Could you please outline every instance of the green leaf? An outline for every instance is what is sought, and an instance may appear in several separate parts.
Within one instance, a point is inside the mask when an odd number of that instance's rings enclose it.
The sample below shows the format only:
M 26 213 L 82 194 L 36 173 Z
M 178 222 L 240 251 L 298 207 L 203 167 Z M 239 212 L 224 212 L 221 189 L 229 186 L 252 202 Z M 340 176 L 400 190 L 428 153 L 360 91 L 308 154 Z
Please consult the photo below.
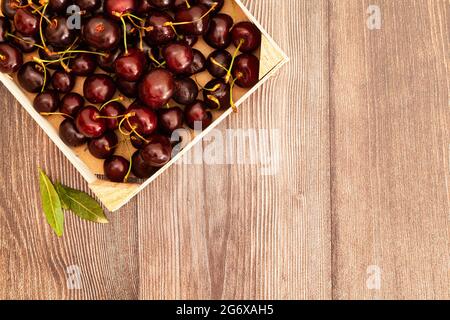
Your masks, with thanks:
M 61 185 L 60 186 L 64 193 L 64 201 L 67 203 L 70 210 L 82 219 L 97 223 L 105 224 L 109 222 L 106 217 L 102 208 L 98 202 L 86 193 L 65 186 Z
M 70 209 L 70 199 L 68 199 L 66 192 L 63 186 L 58 182 L 56 182 L 55 187 L 60 199 L 61 204 L 63 209 L 68 210 Z
M 52 228 L 58 237 L 60 237 L 63 235 L 64 227 L 64 216 L 60 200 L 58 194 L 55 189 L 52 183 L 45 173 L 40 169 L 40 190 L 42 203 L 42 207 L 44 211 L 47 220 L 49 224 Z

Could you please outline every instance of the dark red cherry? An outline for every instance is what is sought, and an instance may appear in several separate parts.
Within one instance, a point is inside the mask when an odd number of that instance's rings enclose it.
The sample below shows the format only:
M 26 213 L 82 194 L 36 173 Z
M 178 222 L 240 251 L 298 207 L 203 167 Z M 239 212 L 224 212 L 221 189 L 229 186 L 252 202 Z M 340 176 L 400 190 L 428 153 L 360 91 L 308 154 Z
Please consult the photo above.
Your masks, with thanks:
M 193 103 L 197 99 L 198 93 L 198 87 L 196 83 L 193 79 L 189 78 L 184 78 L 180 79 L 175 79 L 175 92 L 173 98 L 176 102 L 183 105 L 187 105 Z
M 75 0 L 75 5 L 79 6 L 82 11 L 86 11 L 88 13 L 92 13 L 94 12 L 101 7 L 102 3 L 102 1 L 100 0 Z
M 127 112 L 126 109 L 123 104 L 117 101 L 112 101 L 107 104 L 102 108 L 100 112 L 102 116 L 106 117 L 108 118 L 105 118 L 108 131 L 109 130 L 117 130 L 119 126 L 119 122 L 123 119 L 119 117 Z
M 50 11 L 55 13 L 66 14 L 67 7 L 71 4 L 71 1 L 69 0 L 49 0 L 48 5 L 49 3 L 48 7 Z
M 75 84 L 75 77 L 71 74 L 70 74 L 65 71 L 61 70 L 58 70 L 53 73 L 51 80 L 52 87 L 59 93 L 66 93 L 70 92 L 73 88 Z
M 37 42 L 35 37 L 24 36 L 19 33 L 16 31 L 14 31 L 13 34 L 16 37 L 11 37 L 10 40 L 14 45 L 24 53 L 29 53 L 33 52 L 37 50 L 37 48 L 35 45 Z
M 209 27 L 210 19 L 210 15 L 203 16 L 209 11 L 207 7 L 203 5 L 195 5 L 185 9 L 181 9 L 176 12 L 175 17 L 175 22 L 182 22 L 180 23 L 189 22 L 188 24 L 176 25 L 177 30 L 181 33 L 187 35 L 202 35 L 206 33 Z
M 209 8 L 211 8 L 214 4 L 215 6 L 215 10 L 214 8 L 213 13 L 217 13 L 223 8 L 225 1 L 226 0 L 196 0 L 197 4 L 201 4 L 206 6 Z
M 137 15 L 143 17 L 141 16 L 145 16 L 149 14 L 153 8 L 153 7 L 150 0 L 139 0 L 138 3 L 138 5 L 136 11 Z
M 150 3 L 155 7 L 159 9 L 168 9 L 172 7 L 174 5 L 175 1 L 176 0 L 150 0 Z
M 41 91 L 44 86 L 45 88 L 45 84 L 44 70 L 41 65 L 35 62 L 31 61 L 22 65 L 18 71 L 17 74 L 18 81 L 22 88 L 31 93 L 37 93 Z
M 150 26 L 154 28 L 152 30 L 146 31 L 145 36 L 146 41 L 152 46 L 165 44 L 175 39 L 176 35 L 172 27 L 164 25 L 169 22 L 173 22 L 173 19 L 168 13 L 155 11 L 147 18 L 146 22 L 146 26 Z
M 166 46 L 163 51 L 163 56 L 167 64 L 167 68 L 171 71 L 176 74 L 181 74 L 189 72 L 194 59 L 194 54 L 192 48 L 186 44 L 178 43 L 173 43 Z
M 147 145 L 148 141 L 149 140 L 145 140 L 149 137 L 142 137 L 145 139 L 143 139 L 134 133 L 133 132 L 130 136 L 130 141 L 134 148 L 139 150 L 144 148 Z
M 240 51 L 245 53 L 249 53 L 254 51 L 260 47 L 261 43 L 261 33 L 259 29 L 252 23 L 248 21 L 243 21 L 245 22 L 240 22 L 236 24 L 233 28 L 231 32 L 233 42 L 236 48 L 242 43 L 240 47 Z
M 56 48 L 63 49 L 67 47 L 72 44 L 75 39 L 76 35 L 76 29 L 69 29 L 67 21 L 67 18 L 60 16 L 58 17 L 53 17 L 50 21 L 46 26 L 44 35 L 48 43 L 52 45 Z
M 185 120 L 189 127 L 193 129 L 204 129 L 209 126 L 212 122 L 213 118 L 211 112 L 207 111 L 206 105 L 202 100 L 198 100 L 190 105 L 186 107 L 184 112 Z
M 162 69 L 155 69 L 148 73 L 143 79 L 139 85 L 139 99 L 149 107 L 153 109 L 158 109 L 165 105 L 172 97 L 174 93 L 174 80 L 172 74 L 166 70 Z
M 147 164 L 147 163 L 142 156 L 142 152 L 138 150 L 133 154 L 132 159 L 132 172 L 137 178 L 142 179 L 147 179 L 151 177 L 157 170 L 157 168 L 155 168 Z
M 83 134 L 79 133 L 77 129 L 76 128 L 74 121 L 71 119 L 66 119 L 60 124 L 59 131 L 59 135 L 65 144 L 71 147 L 78 147 L 86 143 L 87 139 Z
M 75 123 L 78 131 L 86 137 L 89 138 L 97 138 L 103 135 L 107 128 L 106 124 L 106 120 L 102 118 L 99 111 L 96 107 L 92 106 L 88 106 L 81 109 L 78 113 L 75 119 Z
M 0 17 L 0 42 L 4 42 L 7 41 L 7 35 L 10 31 L 11 33 L 11 25 L 9 21 L 9 20 L 4 17 Z
M 159 128 L 166 134 L 172 134 L 174 131 L 183 127 L 183 110 L 178 107 L 171 107 L 173 108 L 160 109 L 158 113 L 158 118 Z
M 118 143 L 118 139 L 116 134 L 112 131 L 107 131 L 104 135 L 98 138 L 92 139 L 88 142 L 88 147 L 90 154 L 99 159 L 106 159 L 113 155 L 117 147 Z
M 112 78 L 105 74 L 94 74 L 85 79 L 83 89 L 84 97 L 90 102 L 94 104 L 104 103 L 112 99 L 116 91 L 116 86 Z
M 33 108 L 40 113 L 50 113 L 54 112 L 58 110 L 60 101 L 59 96 L 57 92 L 53 90 L 48 90 L 38 94 L 34 99 L 33 104 Z
M 96 59 L 93 54 L 85 53 L 79 53 L 75 58 L 71 60 L 69 65 L 72 73 L 77 76 L 85 77 L 91 75 L 95 72 L 97 66 Z
M 116 19 L 120 19 L 120 15 L 122 15 L 128 13 L 133 13 L 136 11 L 137 7 L 137 0 L 104 0 L 104 9 L 105 13 L 112 17 Z
M 224 50 L 216 50 L 210 54 L 208 58 L 206 63 L 206 67 L 208 71 L 212 76 L 216 78 L 220 78 L 224 77 L 227 73 L 227 71 L 230 67 L 232 59 L 232 55 L 228 51 Z
M 230 16 L 226 14 L 219 14 L 211 18 L 211 22 L 208 30 L 203 37 L 206 43 L 212 47 L 216 49 L 224 49 L 228 48 L 232 40 L 230 31 L 233 26 L 234 22 Z
M 68 115 L 74 118 L 80 109 L 84 107 L 85 102 L 83 97 L 80 94 L 72 92 L 67 94 L 62 98 L 60 105 L 60 112 Z
M 196 4 L 196 0 L 192 1 L 182 0 L 175 0 L 173 6 L 175 10 L 185 9 L 187 8 L 191 5 Z
M 206 68 L 206 59 L 202 52 L 196 49 L 193 49 L 193 61 L 186 73 L 189 75 L 193 75 L 202 72 L 207 69 Z
M 123 50 L 122 47 L 120 47 L 111 52 L 104 52 L 104 55 L 97 55 L 97 62 L 99 67 L 105 71 L 109 73 L 113 73 L 114 71 L 114 64 L 118 57 L 122 55 Z
M 259 80 L 259 70 L 260 64 L 259 59 L 255 56 L 251 54 L 242 54 L 237 57 L 234 63 L 232 72 L 233 76 L 236 80 L 237 85 L 243 88 L 249 88 L 255 85 Z
M 23 62 L 23 57 L 21 52 L 15 47 L 7 43 L 0 43 L 0 72 L 10 74 L 16 72 L 22 66 Z
M 144 53 L 140 50 L 136 48 L 132 48 L 128 50 L 128 52 L 118 57 L 114 64 L 115 68 L 115 72 L 118 77 L 126 81 L 135 82 L 141 78 L 145 71 L 147 63 L 146 57 Z
M 82 31 L 83 37 L 86 43 L 90 46 L 101 51 L 107 51 L 115 49 L 119 45 L 121 38 L 121 29 L 116 22 L 102 16 L 96 16 L 89 19 L 84 25 Z
M 124 182 L 130 169 L 130 165 L 129 161 L 124 158 L 120 156 L 115 155 L 105 160 L 104 165 L 104 173 L 107 178 L 113 182 L 118 182 L 116 183 Z
M 22 9 L 18 9 L 14 17 L 14 24 L 17 31 L 26 36 L 32 36 L 36 35 L 39 31 L 39 23 L 40 19 L 38 18 L 37 14 L 33 14 L 30 9 L 24 8 L 20 8 Z
M 226 83 L 223 79 L 214 79 L 207 83 L 203 90 L 203 94 L 204 100 L 209 109 L 226 109 L 231 106 L 230 93 L 230 84 Z
M 123 80 L 119 78 L 115 79 L 115 80 L 118 90 L 124 95 L 129 98 L 137 98 L 138 96 L 138 88 L 139 82 L 131 82 Z
M 1 2 L 0 0 L 1 6 L 1 11 L 4 15 L 10 19 L 14 19 L 14 17 L 18 9 L 25 4 L 26 0 L 2 0 Z
M 143 136 L 147 136 L 153 134 L 157 129 L 158 122 L 157 115 L 149 108 L 144 106 L 137 102 L 135 102 L 128 108 L 127 112 L 130 116 L 126 122 L 125 128 L 129 131 L 136 131 L 139 135 Z
M 167 137 L 160 135 L 155 134 L 149 138 L 149 143 L 142 149 L 141 154 L 145 162 L 150 166 L 159 168 L 165 165 L 171 160 L 172 156 L 172 146 L 170 141 Z
M 188 35 L 181 35 L 179 39 L 178 38 L 178 42 L 186 44 L 191 47 L 192 47 L 197 43 L 199 38 L 198 36 Z

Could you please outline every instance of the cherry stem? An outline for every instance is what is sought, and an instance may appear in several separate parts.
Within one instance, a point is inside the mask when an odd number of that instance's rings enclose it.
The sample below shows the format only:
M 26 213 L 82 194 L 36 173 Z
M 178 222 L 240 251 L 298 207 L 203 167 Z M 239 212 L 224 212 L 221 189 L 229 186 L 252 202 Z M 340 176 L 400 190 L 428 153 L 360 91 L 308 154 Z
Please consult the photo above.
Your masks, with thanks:
M 42 11 L 41 18 L 39 24 L 39 32 L 42 44 L 44 50 L 48 53 L 49 51 L 48 47 L 46 46 L 45 39 L 43 35 L 42 25 L 43 19 L 44 16 L 45 18 L 45 14 L 48 4 L 49 3 L 45 4 Z M 31 0 L 29 0 L 30 3 Z
M 166 64 L 166 61 L 162 62 L 162 63 L 160 62 L 156 59 L 150 49 L 148 52 L 148 54 L 149 58 L 155 63 L 156 63 L 158 68 L 160 68 Z
M 178 22 L 172 22 L 170 21 L 163 24 L 163 26 L 170 26 L 185 25 L 194 23 L 198 22 L 202 20 L 207 16 L 217 7 L 218 3 L 214 2 L 211 6 L 209 10 L 199 18 L 192 21 Z
M 129 155 L 129 167 L 127 173 L 124 178 L 123 182 L 126 183 L 128 180 L 131 174 L 133 161 L 132 152 L 130 150 L 129 144 L 126 144 Z M 131 139 L 130 142 L 131 144 Z
M 245 40 L 241 39 L 238 46 L 237 47 L 233 55 L 231 63 L 229 68 L 227 72 L 227 74 L 225 78 L 226 83 L 228 83 L 231 77 L 232 68 L 233 68 L 235 60 L 242 45 L 243 45 L 244 41 Z
M 124 46 L 125 51 L 125 55 L 128 55 L 127 40 L 127 28 L 125 20 L 122 15 L 121 17 L 120 15 L 121 22 L 122 20 L 123 30 Z
M 100 111 L 109 104 L 113 102 L 119 102 L 124 100 L 125 99 L 121 96 L 118 97 L 113 99 L 112 99 L 104 103 L 99 109 L 99 111 Z
M 185 0 L 186 5 L 189 10 L 191 7 L 188 1 L 189 0 Z
M 43 84 L 41 90 L 41 94 L 44 91 L 47 80 L 47 69 L 45 65 L 44 61 L 36 57 L 34 57 L 33 60 L 39 64 L 43 69 L 44 75 Z
M 32 42 L 33 41 L 29 41 L 8 32 L 7 32 L 4 34 L 8 37 L 11 37 L 18 40 L 19 41 L 21 41 L 27 44 L 29 44 L 35 47 L 40 48 L 44 50 L 46 49 L 42 46 Z
M 225 66 L 221 64 L 215 59 L 211 57 L 211 59 L 210 57 L 212 63 L 219 67 L 228 72 L 228 70 Z
M 219 110 L 221 107 L 220 101 L 217 99 L 218 98 L 212 95 L 207 95 L 207 98 L 217 104 L 217 108 L 214 110 Z
M 237 113 L 238 111 L 238 110 L 234 102 L 233 95 L 233 89 L 235 85 L 235 82 L 242 77 L 242 74 L 239 73 L 237 77 L 234 79 L 233 80 L 230 86 L 230 104 L 232 108 L 234 113 Z

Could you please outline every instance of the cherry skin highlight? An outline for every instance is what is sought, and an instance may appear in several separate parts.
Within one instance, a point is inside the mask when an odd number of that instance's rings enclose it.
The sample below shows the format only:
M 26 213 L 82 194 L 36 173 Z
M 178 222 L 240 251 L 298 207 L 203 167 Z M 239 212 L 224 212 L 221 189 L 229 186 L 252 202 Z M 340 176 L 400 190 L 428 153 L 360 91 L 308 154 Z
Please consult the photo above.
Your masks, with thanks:
M 92 106 L 87 106 L 79 111 L 75 119 L 76 129 L 87 138 L 97 138 L 103 135 L 107 129 L 106 120 L 101 117 L 100 113 L 96 107 Z

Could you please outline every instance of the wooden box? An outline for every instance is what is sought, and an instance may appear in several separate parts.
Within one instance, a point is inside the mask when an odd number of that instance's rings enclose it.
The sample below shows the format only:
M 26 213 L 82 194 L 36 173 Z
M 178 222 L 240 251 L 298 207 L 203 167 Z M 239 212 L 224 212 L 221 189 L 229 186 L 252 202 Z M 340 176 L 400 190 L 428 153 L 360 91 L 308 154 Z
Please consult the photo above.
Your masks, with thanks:
M 40 115 L 32 106 L 32 100 L 33 96 L 23 91 L 10 75 L 0 74 L 0 80 L 46 133 L 76 168 L 84 178 L 93 192 L 109 211 L 114 211 L 118 210 L 177 161 L 195 145 L 199 142 L 214 128 L 233 112 L 231 108 L 227 111 L 214 114 L 214 122 L 205 130 L 191 139 L 181 152 L 176 155 L 170 162 L 146 181 L 135 181 L 131 183 L 113 183 L 104 179 L 102 175 L 102 167 L 99 161 L 89 156 L 86 148 L 74 150 L 67 146 L 60 138 L 58 134 L 58 127 L 63 118 L 56 116 L 47 118 Z M 245 7 L 240 0 L 227 0 L 223 11 L 233 17 L 235 21 L 250 20 L 262 31 L 262 45 L 259 53 L 260 63 L 260 80 L 254 87 L 249 90 L 236 89 L 234 95 L 237 108 L 282 66 L 289 60 L 285 53 L 278 46 L 264 29 Z M 196 46 L 206 54 L 212 51 L 202 40 Z M 207 75 L 199 75 L 198 80 L 202 85 L 209 80 Z M 80 88 L 80 82 L 76 87 Z

